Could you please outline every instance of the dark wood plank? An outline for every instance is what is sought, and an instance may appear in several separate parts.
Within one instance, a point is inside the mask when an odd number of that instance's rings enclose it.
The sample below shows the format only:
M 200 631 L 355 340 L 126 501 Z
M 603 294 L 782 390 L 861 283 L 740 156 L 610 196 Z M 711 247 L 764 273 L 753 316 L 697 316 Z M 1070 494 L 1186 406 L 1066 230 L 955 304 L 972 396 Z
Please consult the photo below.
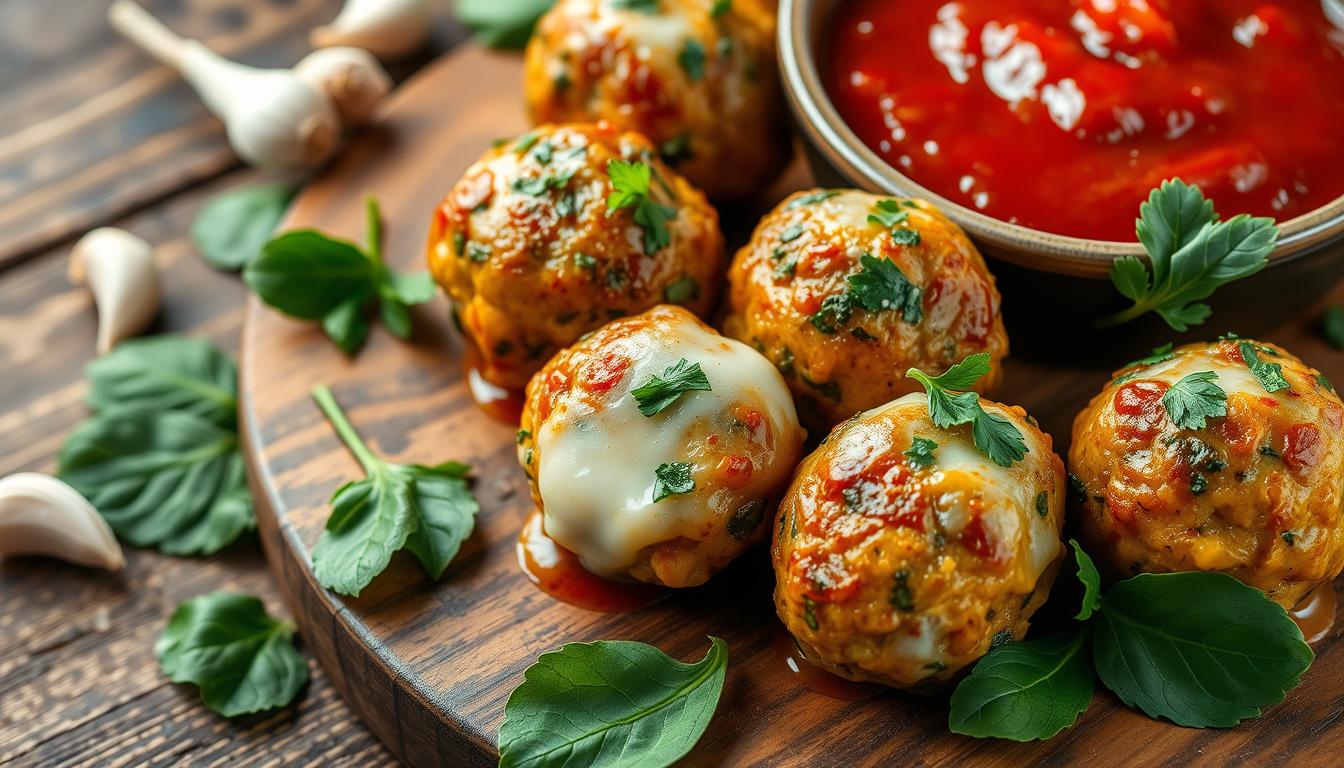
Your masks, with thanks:
M 1152 765 L 1172 762 L 1216 766 L 1240 762 L 1336 765 L 1344 730 L 1337 681 L 1344 673 L 1344 649 L 1338 630 L 1318 648 L 1318 660 L 1299 689 L 1261 720 L 1227 731 L 1192 731 L 1148 720 L 1103 692 L 1077 727 L 1048 743 L 1016 744 L 972 740 L 947 733 L 945 701 L 891 692 L 865 702 L 839 702 L 796 687 L 769 650 L 775 619 L 770 598 L 772 577 L 764 551 L 750 553 L 704 588 L 681 591 L 657 605 L 625 616 L 591 613 L 557 602 L 534 588 L 517 568 L 514 545 L 531 503 L 514 455 L 513 426 L 494 422 L 474 407 L 462 382 L 462 348 L 440 298 L 416 312 L 417 335 L 405 344 L 378 330 L 356 361 L 349 361 L 312 326 L 286 320 L 254 302 L 249 306 L 241 353 L 247 447 L 259 508 L 263 543 L 280 572 L 284 592 L 318 657 L 357 712 L 396 754 L 412 765 L 490 765 L 506 698 L 536 655 L 571 641 L 619 638 L 647 641 L 682 659 L 699 658 L 709 633 L 728 640 L 732 660 L 717 716 L 687 765 L 1020 765 L 1027 764 Z M 432 208 L 464 169 L 495 137 L 523 131 L 518 59 L 468 48 L 429 69 L 390 104 L 385 133 L 358 146 L 300 197 L 290 222 L 356 238 L 360 234 L 362 195 L 371 191 L 384 203 L 388 259 L 404 269 L 423 269 L 423 241 Z M 474 464 L 482 509 L 476 531 L 440 582 L 431 584 L 413 559 L 402 552 L 358 599 L 342 599 L 319 588 L 308 567 L 309 555 L 328 514 L 327 497 L 360 471 L 308 398 L 317 383 L 328 383 L 375 451 L 394 461 L 432 463 L 452 458 Z M 1107 378 L 1107 371 L 1058 368 L 1012 359 L 1001 398 L 1028 407 L 1064 450 L 1071 418 Z M 1344 382 L 1344 355 L 1328 350 L 1303 321 L 1268 335 Z
M 0 201 L 0 268 L 44 251 L 73 236 L 240 166 L 220 126 L 181 79 L 118 36 L 106 23 L 107 0 L 34 0 L 0 4 Z M 309 51 L 307 31 L 335 15 L 341 0 L 143 0 L 143 5 L 179 33 L 202 40 L 221 53 L 255 66 L 290 66 Z M 394 75 L 404 75 L 464 37 L 464 32 L 444 13 L 433 43 L 412 59 L 392 66 Z
M 43 766 L 221 764 L 329 763 L 347 758 L 357 765 L 388 765 L 392 758 L 354 718 L 316 663 L 310 664 L 314 680 L 291 708 L 228 722 L 203 707 L 194 689 L 169 683 L 159 672 L 152 646 L 177 602 L 215 590 L 260 594 L 275 615 L 287 614 L 253 537 L 212 558 L 178 558 L 127 548 L 127 569 L 113 575 L 39 558 L 0 559 L 0 764 Z M 68 248 L 60 248 L 7 271 L 0 280 L 0 477 L 15 471 L 54 471 L 56 452 L 68 431 L 86 415 L 82 367 L 92 357 L 96 323 L 91 298 L 65 278 Z M 255 181 L 256 175 L 244 171 L 118 224 L 153 242 L 164 273 L 165 302 L 155 330 L 208 338 L 227 349 L 236 349 L 245 289 L 236 276 L 214 272 L 201 261 L 183 234 L 205 198 L 233 185 Z

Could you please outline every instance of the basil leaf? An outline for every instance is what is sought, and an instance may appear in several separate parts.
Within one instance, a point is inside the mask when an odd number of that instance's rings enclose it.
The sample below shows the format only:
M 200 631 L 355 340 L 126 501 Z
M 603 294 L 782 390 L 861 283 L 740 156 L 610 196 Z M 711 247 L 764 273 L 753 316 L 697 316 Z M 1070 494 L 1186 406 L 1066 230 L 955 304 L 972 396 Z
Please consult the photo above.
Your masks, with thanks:
M 525 46 L 539 17 L 552 6 L 555 0 L 458 0 L 455 6 L 458 20 L 474 31 L 477 39 L 490 47 L 520 49 Z
M 1094 563 L 1076 540 L 1070 538 L 1069 542 L 1073 549 L 1077 571 L 1077 578 L 1084 588 L 1084 593 L 1079 611 L 1074 618 L 1082 622 L 1088 620 L 1092 614 L 1101 608 L 1101 582 L 1100 575 Z
M 1192 727 L 1230 727 L 1283 700 L 1285 692 L 1295 687 L 1315 656 L 1286 612 L 1262 593 L 1225 574 L 1205 572 L 1163 574 L 1142 574 L 1117 584 L 1106 593 L 1095 631 L 1093 658 L 1099 677 L 1126 705 L 1139 708 L 1152 717 L 1164 717 L 1180 725 Z
M 524 680 L 509 696 L 499 735 L 500 768 L 579 765 L 595 768 L 661 768 L 671 765 L 688 753 L 702 735 L 714 713 L 724 684 L 728 660 L 726 643 L 711 636 L 711 647 L 702 660 L 693 664 L 680 663 L 650 645 L 628 641 L 605 641 L 567 644 L 558 651 L 543 654 L 524 672 Z
M 971 674 L 960 683 L 951 696 L 948 724 L 951 732 L 982 738 L 998 738 L 1020 741 L 1050 738 L 1073 724 L 1091 702 L 1095 681 L 1086 649 L 1090 629 L 1084 627 L 1072 634 L 1059 634 L 1018 643 L 1006 643 L 993 648 L 977 663 Z
M 260 256 L 247 267 L 244 273 L 244 281 L 267 304 L 295 318 L 310 320 L 319 320 L 343 303 L 358 296 L 369 297 L 374 284 L 375 264 L 352 243 L 332 238 L 311 230 L 301 230 L 282 234 L 265 245 Z
M 213 554 L 256 525 L 236 433 L 186 411 L 126 411 L 110 410 L 85 421 L 68 438 L 59 455 L 60 477 L 86 497 L 121 538 L 136 546 L 154 546 L 168 554 Z
M 333 494 L 328 522 L 312 554 L 313 571 L 321 585 L 338 593 L 356 596 L 388 565 L 394 553 L 404 547 L 416 555 L 432 579 L 440 578 L 466 538 L 471 534 L 479 505 L 468 488 L 467 465 L 451 462 L 433 466 L 392 464 L 376 458 L 360 438 L 339 407 L 329 389 L 320 386 L 313 391 L 314 400 L 366 472 L 366 478 L 345 484 Z
M 1208 418 L 1225 416 L 1227 395 L 1215 382 L 1218 377 L 1214 371 L 1201 371 L 1187 375 L 1171 386 L 1161 399 L 1163 405 L 1173 423 L 1184 429 L 1198 430 L 1205 428 Z
M 228 718 L 287 705 L 308 681 L 308 667 L 293 645 L 294 626 L 270 618 L 259 598 L 245 595 L 214 593 L 183 602 L 178 606 L 155 646 L 162 670 L 173 682 L 199 685 L 204 704 Z
M 111 352 L 91 362 L 85 370 L 91 386 L 86 403 L 96 411 L 111 409 L 164 411 L 173 410 L 192 413 L 222 427 L 232 427 L 236 422 L 237 369 L 229 356 L 205 341 L 179 337 L 164 336 L 123 341 Z
M 203 206 L 191 225 L 191 237 L 203 257 L 215 267 L 228 270 L 240 270 L 259 254 L 284 216 L 297 190 L 292 185 L 280 183 L 267 183 L 231 189 L 214 197 Z
M 348 356 L 354 356 L 366 342 L 370 328 L 370 323 L 364 312 L 365 298 L 357 296 L 338 305 L 322 318 L 321 326 L 325 334 Z

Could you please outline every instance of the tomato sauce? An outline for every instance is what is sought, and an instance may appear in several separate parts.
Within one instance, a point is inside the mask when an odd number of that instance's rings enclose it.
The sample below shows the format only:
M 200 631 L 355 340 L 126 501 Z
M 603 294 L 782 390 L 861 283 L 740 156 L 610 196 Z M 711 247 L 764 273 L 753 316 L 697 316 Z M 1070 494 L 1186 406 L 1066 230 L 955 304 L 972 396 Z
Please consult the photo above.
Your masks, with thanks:
M 517 554 L 520 566 L 527 578 L 541 590 L 562 601 L 588 610 L 611 613 L 627 612 L 648 606 L 666 594 L 666 590 L 649 584 L 621 581 L 605 578 L 592 573 L 585 568 L 577 555 L 554 542 L 544 531 L 542 514 L 535 509 L 526 522 L 517 542 Z
M 942 196 L 997 218 L 1064 235 L 1133 242 L 1138 204 L 1164 179 L 1178 177 L 1200 186 L 1225 219 L 1240 212 L 1286 219 L 1311 211 L 1344 194 L 1344 153 L 1338 140 L 1344 120 L 1344 3 L 1333 23 L 1316 0 L 851 0 L 838 7 L 830 34 L 824 79 L 838 111 L 864 142 L 895 167 Z

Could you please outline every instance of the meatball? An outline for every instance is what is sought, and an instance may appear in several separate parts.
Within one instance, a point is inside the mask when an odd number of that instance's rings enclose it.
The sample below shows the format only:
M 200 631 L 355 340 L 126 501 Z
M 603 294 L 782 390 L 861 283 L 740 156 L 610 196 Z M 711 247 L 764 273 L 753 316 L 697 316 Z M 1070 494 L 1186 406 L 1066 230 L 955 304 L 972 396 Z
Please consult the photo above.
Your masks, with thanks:
M 1266 592 L 1272 600 L 1289 609 L 1318 586 L 1332 580 L 1344 566 L 1344 406 L 1324 376 L 1276 345 L 1233 337 L 1163 352 L 1124 367 L 1075 419 L 1069 459 L 1074 499 L 1081 511 L 1083 537 L 1101 566 L 1117 579 L 1141 572 L 1219 571 Z M 1191 401 L 1208 414 L 1201 427 L 1184 410 Z
M 622 4 L 608 0 L 559 0 L 539 23 L 527 49 L 525 87 L 528 106 L 536 122 L 552 122 L 608 120 L 622 128 L 643 133 L 655 142 L 665 159 L 716 200 L 748 198 L 777 176 L 791 154 L 787 119 L 778 86 L 775 57 L 775 8 L 762 0 L 663 0 L 654 4 Z
M 551 360 L 529 383 L 519 436 L 518 457 L 530 480 L 533 499 L 542 511 L 545 534 L 576 554 L 595 573 L 675 587 L 696 586 L 767 534 L 772 511 L 800 456 L 804 437 L 785 383 L 770 363 L 744 344 L 724 338 L 680 307 L 660 306 L 640 315 L 612 322 Z
M 428 245 L 428 261 L 434 277 L 451 298 L 459 324 L 481 352 L 481 374 L 494 385 L 519 390 L 553 353 L 613 318 L 640 312 L 662 302 L 680 303 L 703 315 L 714 305 L 725 261 L 717 214 L 702 194 L 662 163 L 645 138 L 603 125 L 543 126 L 491 150 L 466 172 L 434 213 Z M 648 194 L 625 198 L 626 208 L 611 205 L 613 161 L 633 163 L 624 169 Z
M 980 254 L 962 231 L 932 206 L 923 201 L 886 198 L 852 190 L 815 190 L 790 197 L 762 220 L 749 243 L 739 251 L 730 270 L 730 307 L 724 323 L 725 334 L 755 345 L 786 376 L 808 426 L 825 430 L 860 410 L 872 408 L 920 388 L 902 375 L 909 367 L 940 370 L 976 351 L 990 353 L 993 373 L 977 382 L 977 392 L 992 393 L 1001 376 L 997 361 L 1007 354 L 1008 342 L 1000 315 L 1000 296 Z
M 928 416 L 926 395 L 916 392 L 843 422 L 801 465 L 780 507 L 772 550 L 777 612 L 808 660 L 841 676 L 907 688 L 949 680 L 999 642 L 1024 637 L 1031 616 L 1045 600 L 1063 554 L 1060 536 L 1064 506 L 1064 468 L 1050 440 L 1021 409 L 980 401 L 985 410 L 1008 420 L 1022 433 L 1028 453 L 1009 467 L 998 466 L 976 450 L 969 425 L 940 430 Z

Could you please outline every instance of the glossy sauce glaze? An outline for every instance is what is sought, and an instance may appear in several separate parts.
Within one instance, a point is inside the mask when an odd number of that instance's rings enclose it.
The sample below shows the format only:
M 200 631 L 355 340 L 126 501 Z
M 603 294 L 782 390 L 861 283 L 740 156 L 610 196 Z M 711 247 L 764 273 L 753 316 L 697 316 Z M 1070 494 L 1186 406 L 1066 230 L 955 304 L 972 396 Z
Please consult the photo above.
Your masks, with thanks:
M 1337 609 L 1337 597 L 1332 585 L 1327 584 L 1317 589 L 1289 612 L 1290 616 L 1298 626 L 1307 642 L 1313 644 L 1320 642 L 1328 636 L 1334 626 Z
M 482 363 L 479 353 L 470 347 L 465 357 L 465 377 L 468 390 L 473 400 L 480 409 L 497 421 L 510 425 L 517 425 L 521 414 L 524 400 L 522 392 L 499 386 L 490 382 L 482 372 Z
M 1337 139 L 1344 120 L 1344 27 L 1344 8 L 1332 24 L 1318 0 L 1139 0 L 854 0 L 840 5 L 830 33 L 826 86 L 841 115 L 863 140 L 895 167 L 946 198 L 1000 219 L 1056 233 L 1107 240 L 1133 241 L 1137 206 L 1161 180 L 1177 176 L 1202 187 L 1224 217 L 1243 212 L 1284 220 L 1310 211 L 1344 194 L 1344 154 Z
M 584 568 L 578 556 L 557 544 L 544 533 L 542 513 L 534 510 L 529 516 L 519 537 L 517 551 L 520 567 L 531 582 L 543 591 L 559 600 L 588 610 L 611 613 L 623 613 L 646 607 L 663 596 L 667 590 L 647 584 L 613 580 L 596 575 Z

